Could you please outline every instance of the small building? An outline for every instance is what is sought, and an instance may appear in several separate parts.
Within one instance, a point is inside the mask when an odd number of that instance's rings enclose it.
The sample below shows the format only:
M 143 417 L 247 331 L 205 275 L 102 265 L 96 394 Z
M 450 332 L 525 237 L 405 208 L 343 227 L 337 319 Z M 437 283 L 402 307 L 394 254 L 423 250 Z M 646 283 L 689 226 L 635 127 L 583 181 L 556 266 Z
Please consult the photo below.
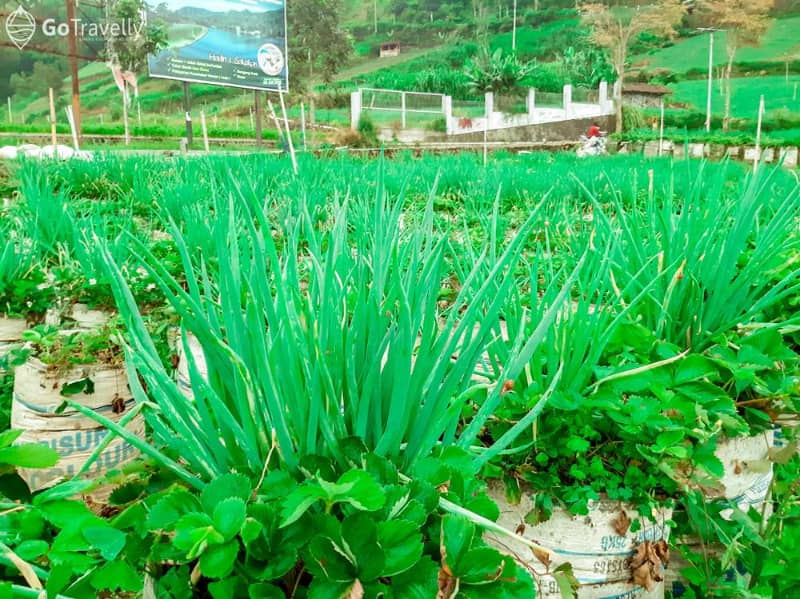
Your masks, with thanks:
M 380 45 L 380 58 L 388 57 L 392 57 L 399 56 L 400 52 L 400 44 L 396 42 L 386 42 Z
M 627 83 L 623 85 L 622 97 L 625 104 L 646 108 L 658 108 L 663 98 L 673 92 L 668 87 L 643 83 Z

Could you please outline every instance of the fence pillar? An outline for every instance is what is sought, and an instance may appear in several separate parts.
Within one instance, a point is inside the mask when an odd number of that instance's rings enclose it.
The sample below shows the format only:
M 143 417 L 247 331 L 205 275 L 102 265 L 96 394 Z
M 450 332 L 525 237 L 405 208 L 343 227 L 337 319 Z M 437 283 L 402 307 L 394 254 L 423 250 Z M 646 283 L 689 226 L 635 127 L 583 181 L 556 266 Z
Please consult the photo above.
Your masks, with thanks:
M 404 130 L 406 127 L 406 93 L 401 91 L 401 126 Z
M 613 89 L 613 98 L 615 101 L 621 98 L 622 94 L 622 84 L 621 80 L 618 79 L 614 84 Z
M 485 109 L 486 127 L 489 128 L 491 123 L 492 117 L 494 110 L 494 99 L 493 92 L 485 92 Z
M 360 90 L 351 92 L 351 128 L 354 130 L 358 130 L 362 105 L 362 95 Z
M 568 84 L 563 87 L 563 107 L 566 119 L 572 116 L 572 86 Z
M 533 117 L 535 110 L 535 98 L 536 92 L 535 88 L 529 88 L 527 98 L 527 110 L 529 117 Z
M 446 131 L 448 134 L 451 132 L 452 110 L 452 97 L 447 95 L 443 95 L 442 98 L 443 112 L 445 120 L 446 126 Z
M 601 81 L 599 85 L 599 90 L 598 101 L 601 111 L 605 111 L 609 108 L 608 104 L 608 83 L 605 81 Z

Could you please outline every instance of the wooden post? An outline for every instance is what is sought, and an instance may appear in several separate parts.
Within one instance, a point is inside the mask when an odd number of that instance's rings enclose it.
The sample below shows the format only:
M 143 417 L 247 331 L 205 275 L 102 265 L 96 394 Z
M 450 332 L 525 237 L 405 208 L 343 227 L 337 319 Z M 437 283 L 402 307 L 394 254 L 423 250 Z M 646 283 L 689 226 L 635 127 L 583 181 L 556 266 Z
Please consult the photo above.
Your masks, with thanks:
M 277 117 L 275 112 L 274 107 L 269 97 L 267 101 L 268 103 L 268 108 L 270 112 L 270 115 L 275 125 L 278 134 L 279 140 L 282 138 L 282 128 L 280 122 Z
M 76 0 L 66 0 L 66 10 L 67 22 L 69 25 L 68 43 L 72 93 L 72 112 L 78 139 L 81 139 L 81 119 L 80 94 L 78 68 L 76 28 L 73 24 L 75 21 L 75 10 Z
M 663 150 L 664 128 L 664 124 L 665 112 L 664 101 L 662 97 L 660 108 L 660 119 L 659 140 L 658 157 L 662 156 Z
M 130 143 L 129 123 L 127 105 L 128 92 L 127 91 L 127 81 L 123 81 L 123 111 L 124 133 L 124 142 L 126 146 Z
M 485 107 L 485 113 L 483 133 L 483 165 L 486 166 L 488 162 L 488 135 L 489 123 L 493 109 L 493 96 L 492 92 L 486 92 L 484 97 Z
M 185 116 L 186 134 L 187 146 L 191 145 L 193 141 L 193 135 L 191 115 L 191 102 L 188 82 L 184 82 L 184 106 Z
M 55 150 L 57 145 L 56 124 L 56 116 L 54 96 L 53 88 L 49 88 L 49 104 L 50 110 L 51 132 L 51 141 L 55 156 Z
M 261 99 L 260 94 L 262 93 L 258 90 L 254 90 L 254 105 L 256 114 L 255 117 L 255 131 L 256 143 L 257 147 L 261 146 L 263 141 L 262 138 L 261 107 Z
M 757 125 L 756 140 L 756 145 L 754 161 L 754 172 L 757 171 L 758 166 L 761 156 L 761 151 L 760 147 L 761 137 L 762 121 L 765 104 L 763 95 L 761 95 L 759 104 Z
M 65 109 L 72 136 L 74 149 L 77 151 L 79 150 L 79 143 L 74 115 L 73 111 L 72 106 L 67 106 Z
M 203 138 L 204 148 L 207 154 L 210 151 L 209 146 L 209 142 L 206 124 L 205 111 L 201 111 L 201 126 Z
M 709 34 L 709 48 L 708 71 L 706 116 L 705 127 L 706 132 L 710 132 L 711 124 L 712 96 L 713 74 L 713 53 L 714 33 L 712 30 Z
M 303 152 L 307 151 L 306 134 L 306 128 L 305 111 L 304 102 L 301 102 L 300 107 L 301 126 L 302 142 Z
M 309 122 L 311 129 L 311 148 L 315 147 L 315 127 L 316 121 L 315 100 L 313 96 L 310 98 L 309 111 Z
M 294 173 L 296 176 L 298 173 L 298 167 L 292 138 L 288 120 L 284 97 L 284 93 L 279 91 L 281 106 L 285 127 L 286 135 L 289 147 Z

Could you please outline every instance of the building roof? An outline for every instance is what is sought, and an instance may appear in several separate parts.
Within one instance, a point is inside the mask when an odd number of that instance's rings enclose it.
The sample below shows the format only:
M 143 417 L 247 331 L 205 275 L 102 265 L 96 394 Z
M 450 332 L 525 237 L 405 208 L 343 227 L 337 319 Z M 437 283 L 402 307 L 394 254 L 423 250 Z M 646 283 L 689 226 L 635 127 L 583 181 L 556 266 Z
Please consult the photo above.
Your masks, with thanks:
M 647 94 L 663 96 L 673 93 L 671 89 L 665 86 L 642 83 L 626 83 L 623 87 L 623 93 Z

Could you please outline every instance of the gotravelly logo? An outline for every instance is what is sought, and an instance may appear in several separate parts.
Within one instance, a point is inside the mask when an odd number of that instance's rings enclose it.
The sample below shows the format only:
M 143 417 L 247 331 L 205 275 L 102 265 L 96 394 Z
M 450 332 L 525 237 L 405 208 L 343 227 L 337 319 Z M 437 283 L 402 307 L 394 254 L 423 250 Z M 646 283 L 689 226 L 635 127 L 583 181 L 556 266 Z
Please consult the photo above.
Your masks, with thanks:
M 18 49 L 22 50 L 25 46 L 32 38 L 36 29 L 36 23 L 33 15 L 20 5 L 17 9 L 10 13 L 7 17 L 5 23 L 6 32 L 9 38 Z
M 87 41 L 100 41 L 110 38 L 129 37 L 133 39 L 139 39 L 146 24 L 146 13 L 140 13 L 137 18 L 124 18 L 117 22 L 102 20 L 98 22 L 85 21 L 80 18 L 74 18 L 66 22 L 59 22 L 53 18 L 45 18 L 38 27 L 34 16 L 20 4 L 17 9 L 10 13 L 5 20 L 5 28 L 7 36 L 18 49 L 22 50 L 31 40 L 38 30 L 46 37 L 66 37 L 72 34 L 77 38 Z

